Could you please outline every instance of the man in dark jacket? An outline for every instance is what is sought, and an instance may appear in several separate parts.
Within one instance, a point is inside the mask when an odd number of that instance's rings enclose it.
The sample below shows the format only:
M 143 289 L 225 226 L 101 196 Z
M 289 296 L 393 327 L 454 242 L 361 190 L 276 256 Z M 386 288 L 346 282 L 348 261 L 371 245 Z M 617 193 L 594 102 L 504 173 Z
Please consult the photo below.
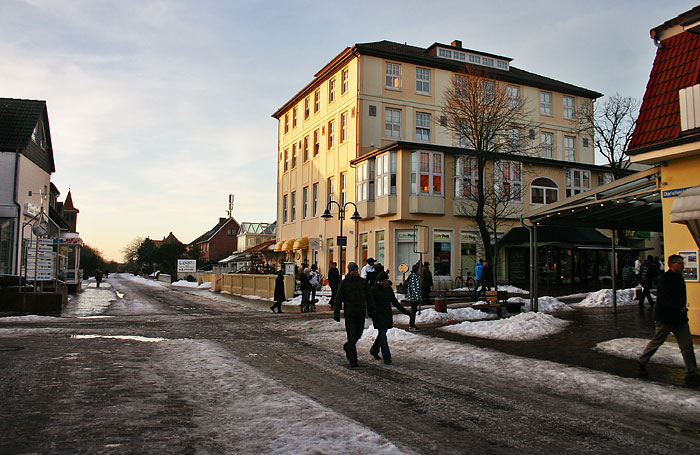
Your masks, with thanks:
M 286 301 L 286 298 L 284 284 L 284 270 L 280 270 L 277 275 L 275 280 L 274 295 L 274 300 L 275 302 L 270 308 L 274 314 L 276 308 L 278 309 L 277 313 L 282 313 L 281 308 L 282 302 Z
M 356 345 L 357 341 L 361 338 L 364 328 L 365 319 L 367 314 L 373 314 L 375 311 L 374 303 L 367 284 L 366 280 L 359 276 L 358 265 L 353 262 L 349 262 L 347 269 L 348 272 L 344 280 L 339 285 L 334 304 L 334 320 L 340 323 L 340 311 L 344 309 L 344 314 L 347 337 L 347 341 L 343 346 L 351 367 L 357 367 L 358 363 Z
M 669 270 L 661 275 L 658 280 L 657 297 L 654 314 L 656 331 L 654 336 L 647 345 L 638 360 L 640 372 L 646 373 L 646 365 L 655 352 L 665 341 L 669 333 L 673 333 L 676 338 L 683 357 L 686 369 L 686 382 L 700 382 L 697 367 L 692 338 L 690 333 L 687 314 L 686 287 L 682 272 L 684 268 L 684 261 L 681 255 L 669 255 L 668 262 Z
M 328 273 L 328 280 L 330 288 L 332 293 L 330 303 L 331 307 L 333 307 L 338 288 L 340 281 L 340 274 L 336 262 L 331 262 L 330 267 Z
M 421 280 L 420 282 L 422 299 L 421 300 L 421 304 L 427 306 L 430 304 L 429 299 L 429 295 L 433 286 L 433 278 L 432 274 L 430 270 L 430 262 L 424 262 L 421 274 Z
M 644 308 L 645 298 L 649 300 L 650 308 L 654 305 L 650 292 L 657 275 L 658 274 L 656 266 L 656 262 L 650 254 L 644 263 L 640 267 L 640 274 L 641 284 L 643 288 L 642 294 L 639 301 L 640 310 Z
M 380 271 L 377 276 L 375 285 L 371 287 L 371 293 L 375 306 L 375 312 L 369 316 L 372 318 L 374 328 L 379 332 L 370 350 L 370 354 L 377 360 L 383 359 L 378 355 L 380 350 L 385 364 L 392 364 L 391 355 L 388 344 L 387 337 L 387 330 L 393 327 L 393 320 L 392 305 L 404 314 L 410 317 L 411 313 L 402 306 L 396 298 L 393 290 L 389 285 L 388 274 L 384 271 Z

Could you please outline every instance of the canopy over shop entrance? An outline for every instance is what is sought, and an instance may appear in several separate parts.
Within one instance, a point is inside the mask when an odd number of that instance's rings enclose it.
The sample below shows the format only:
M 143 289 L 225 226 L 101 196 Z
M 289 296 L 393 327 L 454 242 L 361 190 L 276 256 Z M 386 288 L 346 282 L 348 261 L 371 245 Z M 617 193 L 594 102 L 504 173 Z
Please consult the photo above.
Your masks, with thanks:
M 673 204 L 670 214 L 671 222 L 685 224 L 689 230 L 696 244 L 700 247 L 700 186 L 696 186 L 685 190 L 677 197 Z
M 546 226 L 588 227 L 613 230 L 613 235 L 610 243 L 613 254 L 613 266 L 612 270 L 616 270 L 615 259 L 616 248 L 614 230 L 620 229 L 645 230 L 659 232 L 663 231 L 663 223 L 661 197 L 661 168 L 657 166 L 620 179 L 613 182 L 528 212 L 523 215 L 523 224 L 530 232 L 530 260 L 531 308 L 537 309 L 537 246 L 539 227 Z M 617 312 L 616 284 L 615 274 L 613 273 L 612 285 L 614 311 Z M 569 241 L 576 242 L 576 237 L 572 235 Z

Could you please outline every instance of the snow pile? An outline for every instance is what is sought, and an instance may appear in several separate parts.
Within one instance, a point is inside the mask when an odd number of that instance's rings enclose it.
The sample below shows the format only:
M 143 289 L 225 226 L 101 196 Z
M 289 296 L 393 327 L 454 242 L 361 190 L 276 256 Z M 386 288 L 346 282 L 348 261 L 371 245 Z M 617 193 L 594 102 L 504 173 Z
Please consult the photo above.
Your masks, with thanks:
M 537 312 L 539 313 L 524 313 L 505 319 L 491 321 L 471 322 L 466 322 L 456 325 L 440 328 L 440 330 L 467 336 L 503 340 L 525 341 L 539 339 L 561 331 L 569 322 L 558 319 L 550 315 Z
M 420 336 L 404 330 L 396 328 L 392 328 L 387 331 L 387 339 L 390 344 L 393 342 L 416 341 Z M 365 329 L 362 336 L 363 340 L 366 336 L 372 342 L 376 339 L 378 332 L 373 326 L 369 326 L 371 327 Z
M 212 283 L 207 281 L 203 282 L 197 287 L 200 289 L 211 289 L 212 285 Z
M 470 308 L 447 309 L 447 313 L 442 313 L 429 308 L 421 311 L 421 313 L 416 315 L 416 324 L 448 324 L 452 322 L 458 322 L 474 320 L 478 320 L 493 319 L 497 317 L 495 314 L 491 314 L 478 310 Z M 409 325 L 409 316 L 401 314 L 393 318 L 397 323 Z
M 598 343 L 594 349 L 618 357 L 632 359 L 637 359 L 644 349 L 649 340 L 636 338 L 620 338 Z M 651 359 L 650 363 L 658 363 L 671 366 L 684 368 L 685 365 L 678 345 L 674 342 L 665 342 L 657 351 Z M 695 345 L 694 349 L 696 358 L 700 358 L 700 346 Z
M 142 284 L 153 287 L 163 288 L 159 281 L 148 279 L 130 274 L 118 274 L 120 278 L 122 278 Z
M 538 312 L 551 313 L 569 311 L 574 311 L 571 307 L 554 297 L 546 296 L 538 297 Z M 531 311 L 530 304 L 530 300 L 522 297 L 511 297 L 506 301 L 510 303 L 520 303 L 523 307 L 523 311 Z
M 21 322 L 54 322 L 58 320 L 58 317 L 47 316 L 31 315 L 27 315 L 23 316 L 18 316 L 0 317 L 0 323 Z
M 197 282 L 192 282 L 185 280 L 180 280 L 175 282 L 171 283 L 171 286 L 176 287 L 177 287 L 198 288 L 199 286 Z
M 612 289 L 601 289 L 601 290 L 591 293 L 579 303 L 570 304 L 572 307 L 579 308 L 602 307 L 610 307 L 613 305 L 612 298 Z M 634 294 L 634 288 L 629 289 L 617 290 L 617 305 L 620 306 L 633 305 L 638 303 L 633 300 Z
M 317 294 L 316 297 L 317 301 L 315 306 L 330 306 L 330 296 L 321 295 Z M 301 304 L 302 298 L 301 296 L 297 296 L 284 303 L 290 305 L 294 305 L 298 306 Z
M 509 285 L 501 285 L 499 284 L 497 289 L 499 290 L 497 291 L 505 291 L 512 294 L 529 294 L 529 292 L 515 286 Z

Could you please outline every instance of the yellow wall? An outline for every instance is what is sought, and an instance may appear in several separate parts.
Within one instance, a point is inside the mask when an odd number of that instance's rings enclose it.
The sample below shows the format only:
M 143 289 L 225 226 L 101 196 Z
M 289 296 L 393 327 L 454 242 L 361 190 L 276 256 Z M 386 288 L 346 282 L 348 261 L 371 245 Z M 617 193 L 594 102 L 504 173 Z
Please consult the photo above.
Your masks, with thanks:
M 670 211 L 676 198 L 662 198 L 664 233 L 665 265 L 669 255 L 685 250 L 700 250 L 685 225 L 670 222 Z M 667 166 L 662 166 L 662 187 L 664 191 L 694 186 L 698 185 L 698 169 L 700 169 L 700 156 L 686 158 L 669 161 Z M 700 282 L 686 282 L 687 298 L 689 309 L 689 315 L 691 334 L 700 335 Z

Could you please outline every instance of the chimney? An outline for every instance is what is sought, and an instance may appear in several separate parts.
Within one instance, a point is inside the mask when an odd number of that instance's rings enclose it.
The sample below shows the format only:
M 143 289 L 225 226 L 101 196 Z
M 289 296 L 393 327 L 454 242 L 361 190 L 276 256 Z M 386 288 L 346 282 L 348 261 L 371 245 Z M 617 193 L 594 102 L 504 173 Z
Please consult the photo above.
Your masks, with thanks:
M 220 217 L 219 219 L 219 223 L 222 224 L 224 224 L 227 220 L 227 218 L 224 218 Z
M 461 49 L 462 47 L 462 41 L 460 40 L 453 40 L 451 44 L 452 46 Z

